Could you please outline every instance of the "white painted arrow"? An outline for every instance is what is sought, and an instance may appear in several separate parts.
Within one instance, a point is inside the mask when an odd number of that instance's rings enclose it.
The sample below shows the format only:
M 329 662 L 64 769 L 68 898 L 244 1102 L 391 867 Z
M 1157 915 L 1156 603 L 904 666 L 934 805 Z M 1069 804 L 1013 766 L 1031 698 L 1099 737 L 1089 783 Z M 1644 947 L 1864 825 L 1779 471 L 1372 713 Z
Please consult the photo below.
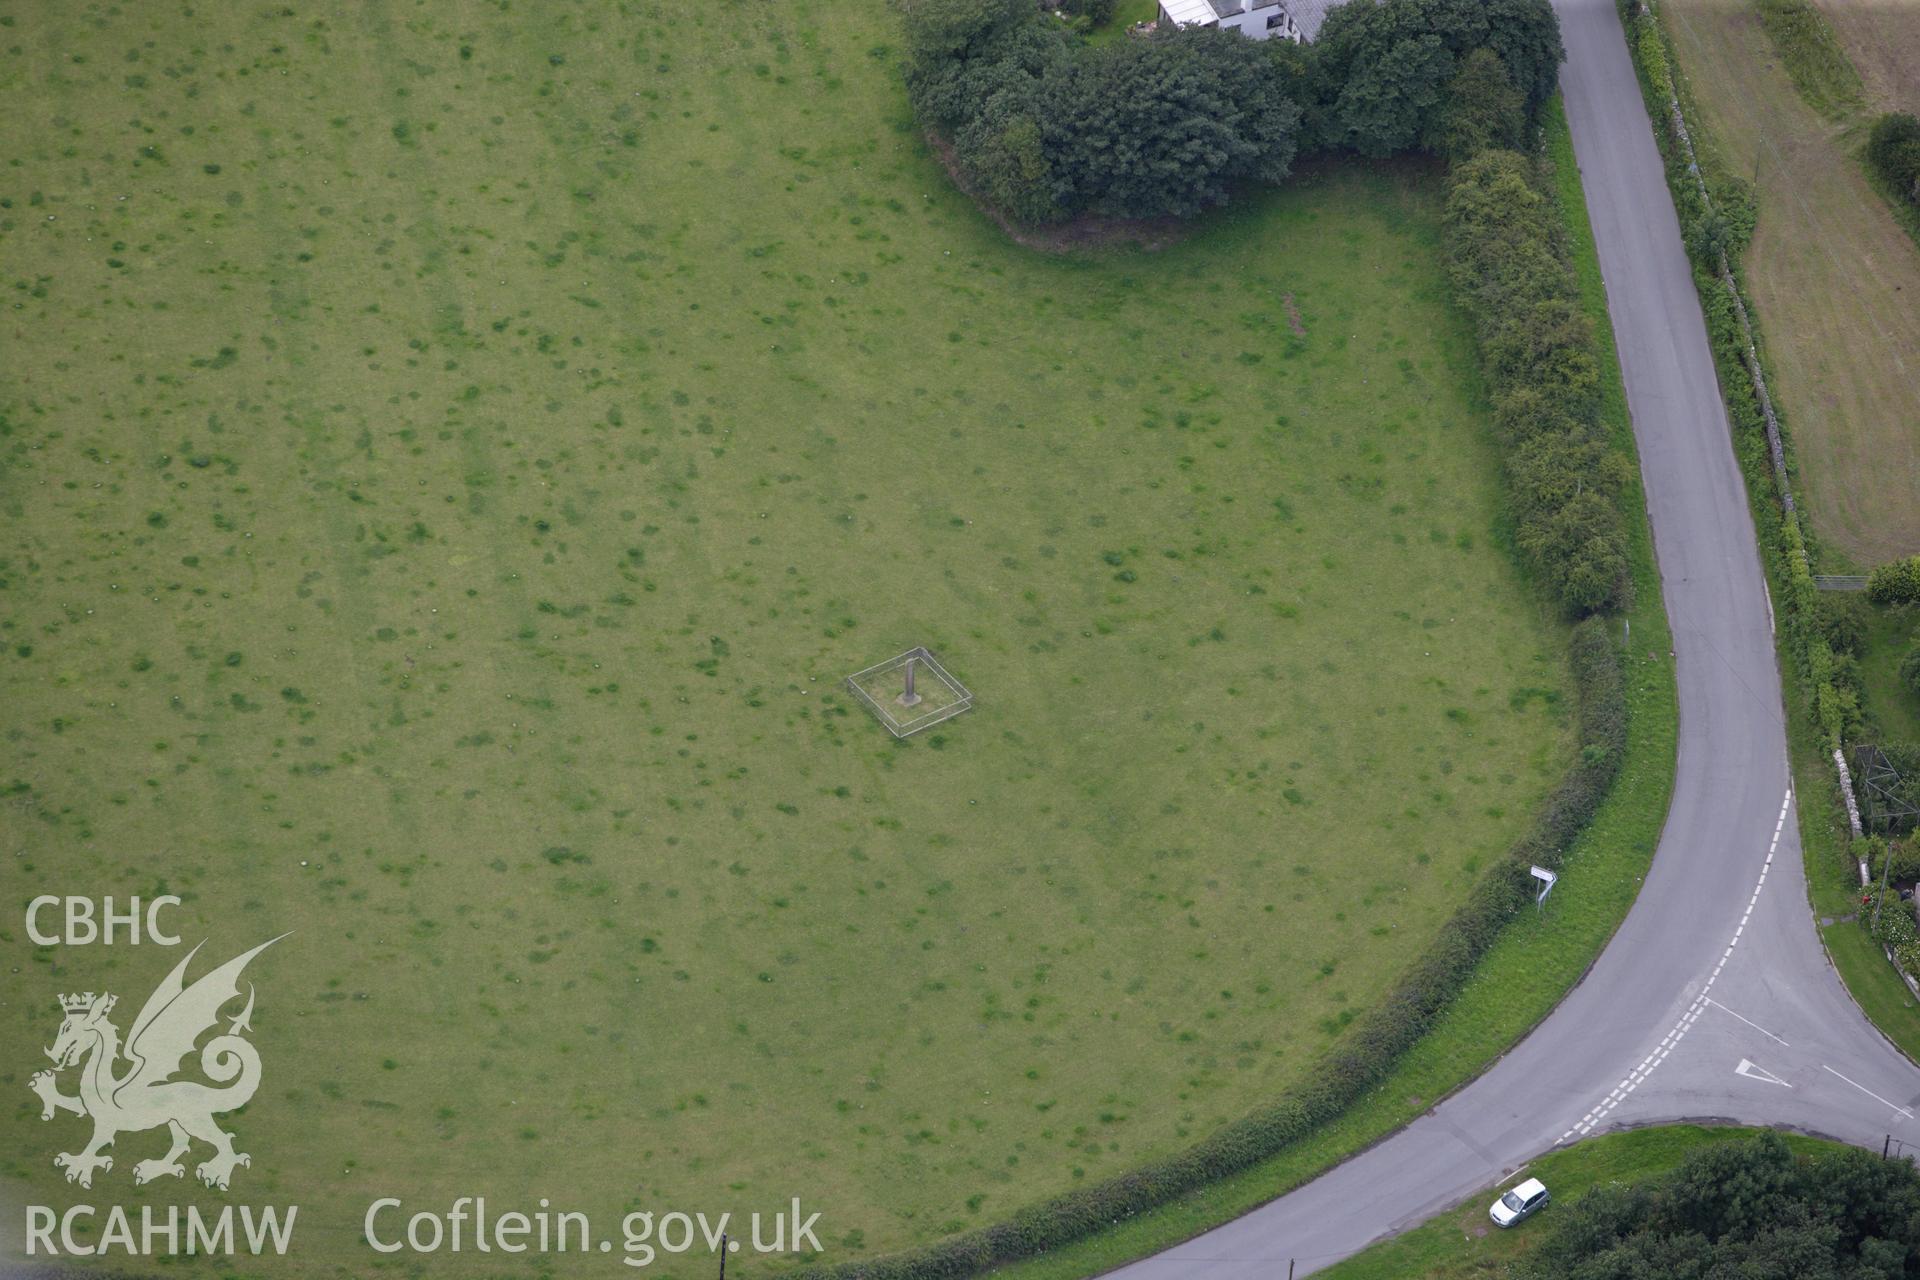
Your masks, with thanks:
M 1749 1060 L 1742 1058 L 1735 1069 L 1736 1074 L 1768 1083 L 1780 1085 L 1790 1088 L 1794 1087 L 1788 1082 L 1757 1066 Z

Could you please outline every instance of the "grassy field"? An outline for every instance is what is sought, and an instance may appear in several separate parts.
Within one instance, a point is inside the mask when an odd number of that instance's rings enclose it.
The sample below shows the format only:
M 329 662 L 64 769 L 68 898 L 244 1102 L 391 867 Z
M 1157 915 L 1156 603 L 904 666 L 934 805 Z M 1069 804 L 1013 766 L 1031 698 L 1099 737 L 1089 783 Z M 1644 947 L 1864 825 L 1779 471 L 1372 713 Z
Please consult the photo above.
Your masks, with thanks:
M 1753 1131 L 1727 1127 L 1672 1126 L 1629 1131 L 1600 1137 L 1549 1153 L 1500 1186 L 1528 1176 L 1542 1179 L 1555 1201 L 1516 1227 L 1502 1231 L 1488 1219 L 1494 1188 L 1394 1239 L 1375 1246 L 1318 1274 L 1324 1280 L 1468 1280 L 1503 1276 L 1507 1265 L 1527 1254 L 1552 1227 L 1556 1205 L 1570 1204 L 1591 1188 L 1612 1183 L 1634 1184 L 1657 1178 L 1675 1168 L 1698 1146 L 1745 1137 Z M 1846 1150 L 1842 1144 L 1788 1133 L 1782 1137 L 1797 1154 L 1815 1155 Z
M 1495 457 L 1478 423 L 1469 334 L 1445 301 L 1431 173 L 1326 171 L 1219 218 L 1167 252 L 1050 259 L 1013 247 L 949 188 L 906 116 L 889 27 L 870 6 L 800 4 L 524 12 L 481 3 L 346 10 L 0 7 L 0 223 L 9 305 L 0 337 L 6 837 L 0 896 L 182 894 L 177 926 L 216 960 L 294 928 L 253 970 L 265 1087 L 233 1126 L 253 1158 L 234 1194 L 302 1205 L 299 1270 L 367 1274 L 359 1217 L 372 1197 L 744 1211 L 806 1197 L 835 1261 L 929 1239 L 1180 1146 L 1296 1078 L 1427 940 L 1564 765 L 1563 637 L 1502 551 Z M 24 1083 L 57 1026 L 56 992 L 112 988 L 126 1018 L 179 956 L 159 948 L 34 949 L 11 916 L 0 935 L 11 957 L 0 1169 L 8 1198 L 186 1201 L 192 1185 L 130 1186 L 128 1165 L 159 1137 L 129 1138 L 90 1194 L 60 1184 L 50 1159 L 79 1141 L 78 1121 L 42 1125 Z M 979 699 L 965 717 L 898 744 L 841 689 L 846 674 L 926 643 Z M 1614 812 L 1630 863 L 1585 907 L 1576 864 L 1532 946 L 1565 947 L 1552 921 L 1582 919 L 1572 971 L 1617 918 L 1646 822 Z M 1665 696 L 1667 668 L 1653 659 L 1634 674 L 1641 700 Z M 1657 742 L 1637 785 L 1665 786 Z
M 1440 1099 L 1474 1077 L 1543 1018 L 1581 978 L 1631 907 L 1653 854 L 1669 808 L 1676 746 L 1677 708 L 1667 629 L 1649 531 L 1642 515 L 1632 523 L 1636 606 L 1627 620 L 1634 640 L 1624 665 L 1631 714 L 1628 757 L 1616 787 L 1571 855 L 1546 912 L 1510 925 L 1461 995 L 1386 1081 L 1363 1103 L 1314 1136 L 1248 1172 L 1129 1221 L 1073 1247 L 995 1273 L 1003 1280 L 1080 1280 L 1189 1238 L 1274 1198 L 1413 1120 Z M 1603 284 L 1564 116 L 1555 102 L 1547 118 L 1546 138 L 1584 304 L 1599 340 L 1605 402 L 1603 416 L 1619 449 L 1633 449 L 1629 418 L 1607 315 Z M 1623 503 L 1632 513 L 1645 511 L 1637 482 Z
M 1830 120 L 1804 101 L 1751 0 L 1670 0 L 1660 8 L 1685 80 L 1699 106 L 1702 144 L 1717 148 L 1732 173 L 1756 182 L 1759 222 L 1745 265 L 1769 361 L 1773 396 L 1790 420 L 1798 468 L 1797 485 L 1832 564 L 1869 565 L 1920 550 L 1920 504 L 1914 503 L 1911 479 L 1920 465 L 1920 385 L 1910 365 L 1920 337 L 1920 252 L 1872 188 L 1854 154 L 1871 114 L 1883 101 L 1871 90 L 1859 108 L 1843 108 L 1830 94 L 1818 100 L 1845 114 Z M 1858 6 L 1885 10 L 1884 23 L 1920 22 L 1916 6 Z
M 1864 83 L 1867 92 L 1880 110 L 1897 109 L 1920 112 L 1920 80 L 1912 70 L 1920 64 L 1920 8 L 1910 3 L 1861 3 L 1856 0 L 1818 0 L 1818 5 L 1830 25 L 1844 54 Z
M 1754 0 L 1757 11 L 1781 65 L 1805 103 L 1830 120 L 1843 121 L 1863 104 L 1863 86 L 1858 71 L 1853 67 L 1832 28 L 1812 0 Z

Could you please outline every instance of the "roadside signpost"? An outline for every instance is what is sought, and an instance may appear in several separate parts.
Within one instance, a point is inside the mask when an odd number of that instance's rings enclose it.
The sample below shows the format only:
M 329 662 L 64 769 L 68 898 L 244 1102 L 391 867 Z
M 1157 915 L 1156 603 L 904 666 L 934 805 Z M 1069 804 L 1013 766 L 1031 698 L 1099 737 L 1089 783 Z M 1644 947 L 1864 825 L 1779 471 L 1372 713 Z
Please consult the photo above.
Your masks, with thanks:
M 1532 865 L 1531 870 L 1532 877 L 1541 882 L 1542 886 L 1536 897 L 1536 906 L 1542 908 L 1547 897 L 1557 882 L 1557 873 L 1537 865 Z

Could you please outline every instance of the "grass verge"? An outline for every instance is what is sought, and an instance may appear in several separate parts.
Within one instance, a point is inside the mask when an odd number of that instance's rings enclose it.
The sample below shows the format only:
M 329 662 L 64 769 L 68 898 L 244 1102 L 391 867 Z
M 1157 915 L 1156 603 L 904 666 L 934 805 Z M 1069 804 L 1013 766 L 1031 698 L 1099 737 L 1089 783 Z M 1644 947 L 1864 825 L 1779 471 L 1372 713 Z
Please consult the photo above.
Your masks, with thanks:
M 1671 792 L 1678 715 L 1667 626 L 1637 472 L 1622 506 L 1631 512 L 1635 606 L 1624 622 L 1632 640 L 1623 669 L 1629 710 L 1628 755 L 1614 790 L 1566 860 L 1563 882 L 1546 914 L 1511 925 L 1482 962 L 1476 975 L 1429 1033 L 1363 1102 L 1274 1158 L 1063 1249 L 995 1272 L 1009 1280 L 1066 1280 L 1096 1274 L 1185 1240 L 1279 1196 L 1400 1128 L 1476 1076 L 1548 1014 L 1584 974 L 1631 906 L 1665 820 Z M 1563 112 L 1556 100 L 1547 116 L 1547 148 L 1584 307 L 1594 326 L 1604 375 L 1604 419 L 1619 448 L 1632 450 L 1633 442 L 1598 262 Z
M 1517 1227 L 1504 1231 L 1493 1227 L 1486 1215 L 1491 1196 L 1479 1196 L 1439 1215 L 1401 1236 L 1375 1246 L 1321 1273 L 1322 1280 L 1462 1280 L 1500 1275 L 1503 1267 L 1531 1251 L 1552 1227 L 1552 1205 Z M 1667 1174 L 1699 1146 L 1744 1137 L 1752 1129 L 1682 1125 L 1638 1129 L 1592 1139 L 1543 1157 L 1527 1168 L 1526 1175 L 1541 1178 L 1558 1203 L 1569 1203 L 1592 1188 L 1610 1183 L 1637 1183 Z M 1789 1134 L 1782 1137 L 1798 1155 L 1840 1152 L 1849 1148 L 1826 1140 Z

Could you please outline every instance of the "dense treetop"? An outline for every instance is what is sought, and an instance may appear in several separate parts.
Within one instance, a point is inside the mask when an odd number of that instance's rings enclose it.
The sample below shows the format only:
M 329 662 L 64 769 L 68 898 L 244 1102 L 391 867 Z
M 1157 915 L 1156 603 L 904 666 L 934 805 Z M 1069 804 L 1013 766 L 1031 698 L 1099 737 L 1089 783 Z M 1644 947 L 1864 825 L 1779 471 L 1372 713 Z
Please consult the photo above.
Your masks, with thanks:
M 1086 44 L 1027 0 L 904 0 L 908 90 L 922 122 L 953 145 L 958 174 L 980 197 L 1021 222 L 1046 222 L 1089 212 L 1128 217 L 1186 216 L 1226 200 L 1237 183 L 1282 181 L 1299 155 L 1331 151 L 1379 157 L 1415 149 L 1457 158 L 1488 147 L 1517 145 L 1553 89 L 1562 52 L 1557 22 L 1547 0 L 1359 0 L 1332 11 L 1316 42 L 1253 41 L 1227 30 L 1189 28 L 1098 46 Z
M 1520 1280 L 1888 1280 L 1908 1276 L 1920 1261 L 1920 1174 L 1910 1162 L 1857 1150 L 1816 1158 L 1797 1158 L 1778 1136 L 1767 1132 L 1750 1141 L 1718 1144 L 1695 1151 L 1670 1177 L 1649 1185 L 1600 1187 L 1551 1215 L 1551 1235 L 1515 1271 Z

